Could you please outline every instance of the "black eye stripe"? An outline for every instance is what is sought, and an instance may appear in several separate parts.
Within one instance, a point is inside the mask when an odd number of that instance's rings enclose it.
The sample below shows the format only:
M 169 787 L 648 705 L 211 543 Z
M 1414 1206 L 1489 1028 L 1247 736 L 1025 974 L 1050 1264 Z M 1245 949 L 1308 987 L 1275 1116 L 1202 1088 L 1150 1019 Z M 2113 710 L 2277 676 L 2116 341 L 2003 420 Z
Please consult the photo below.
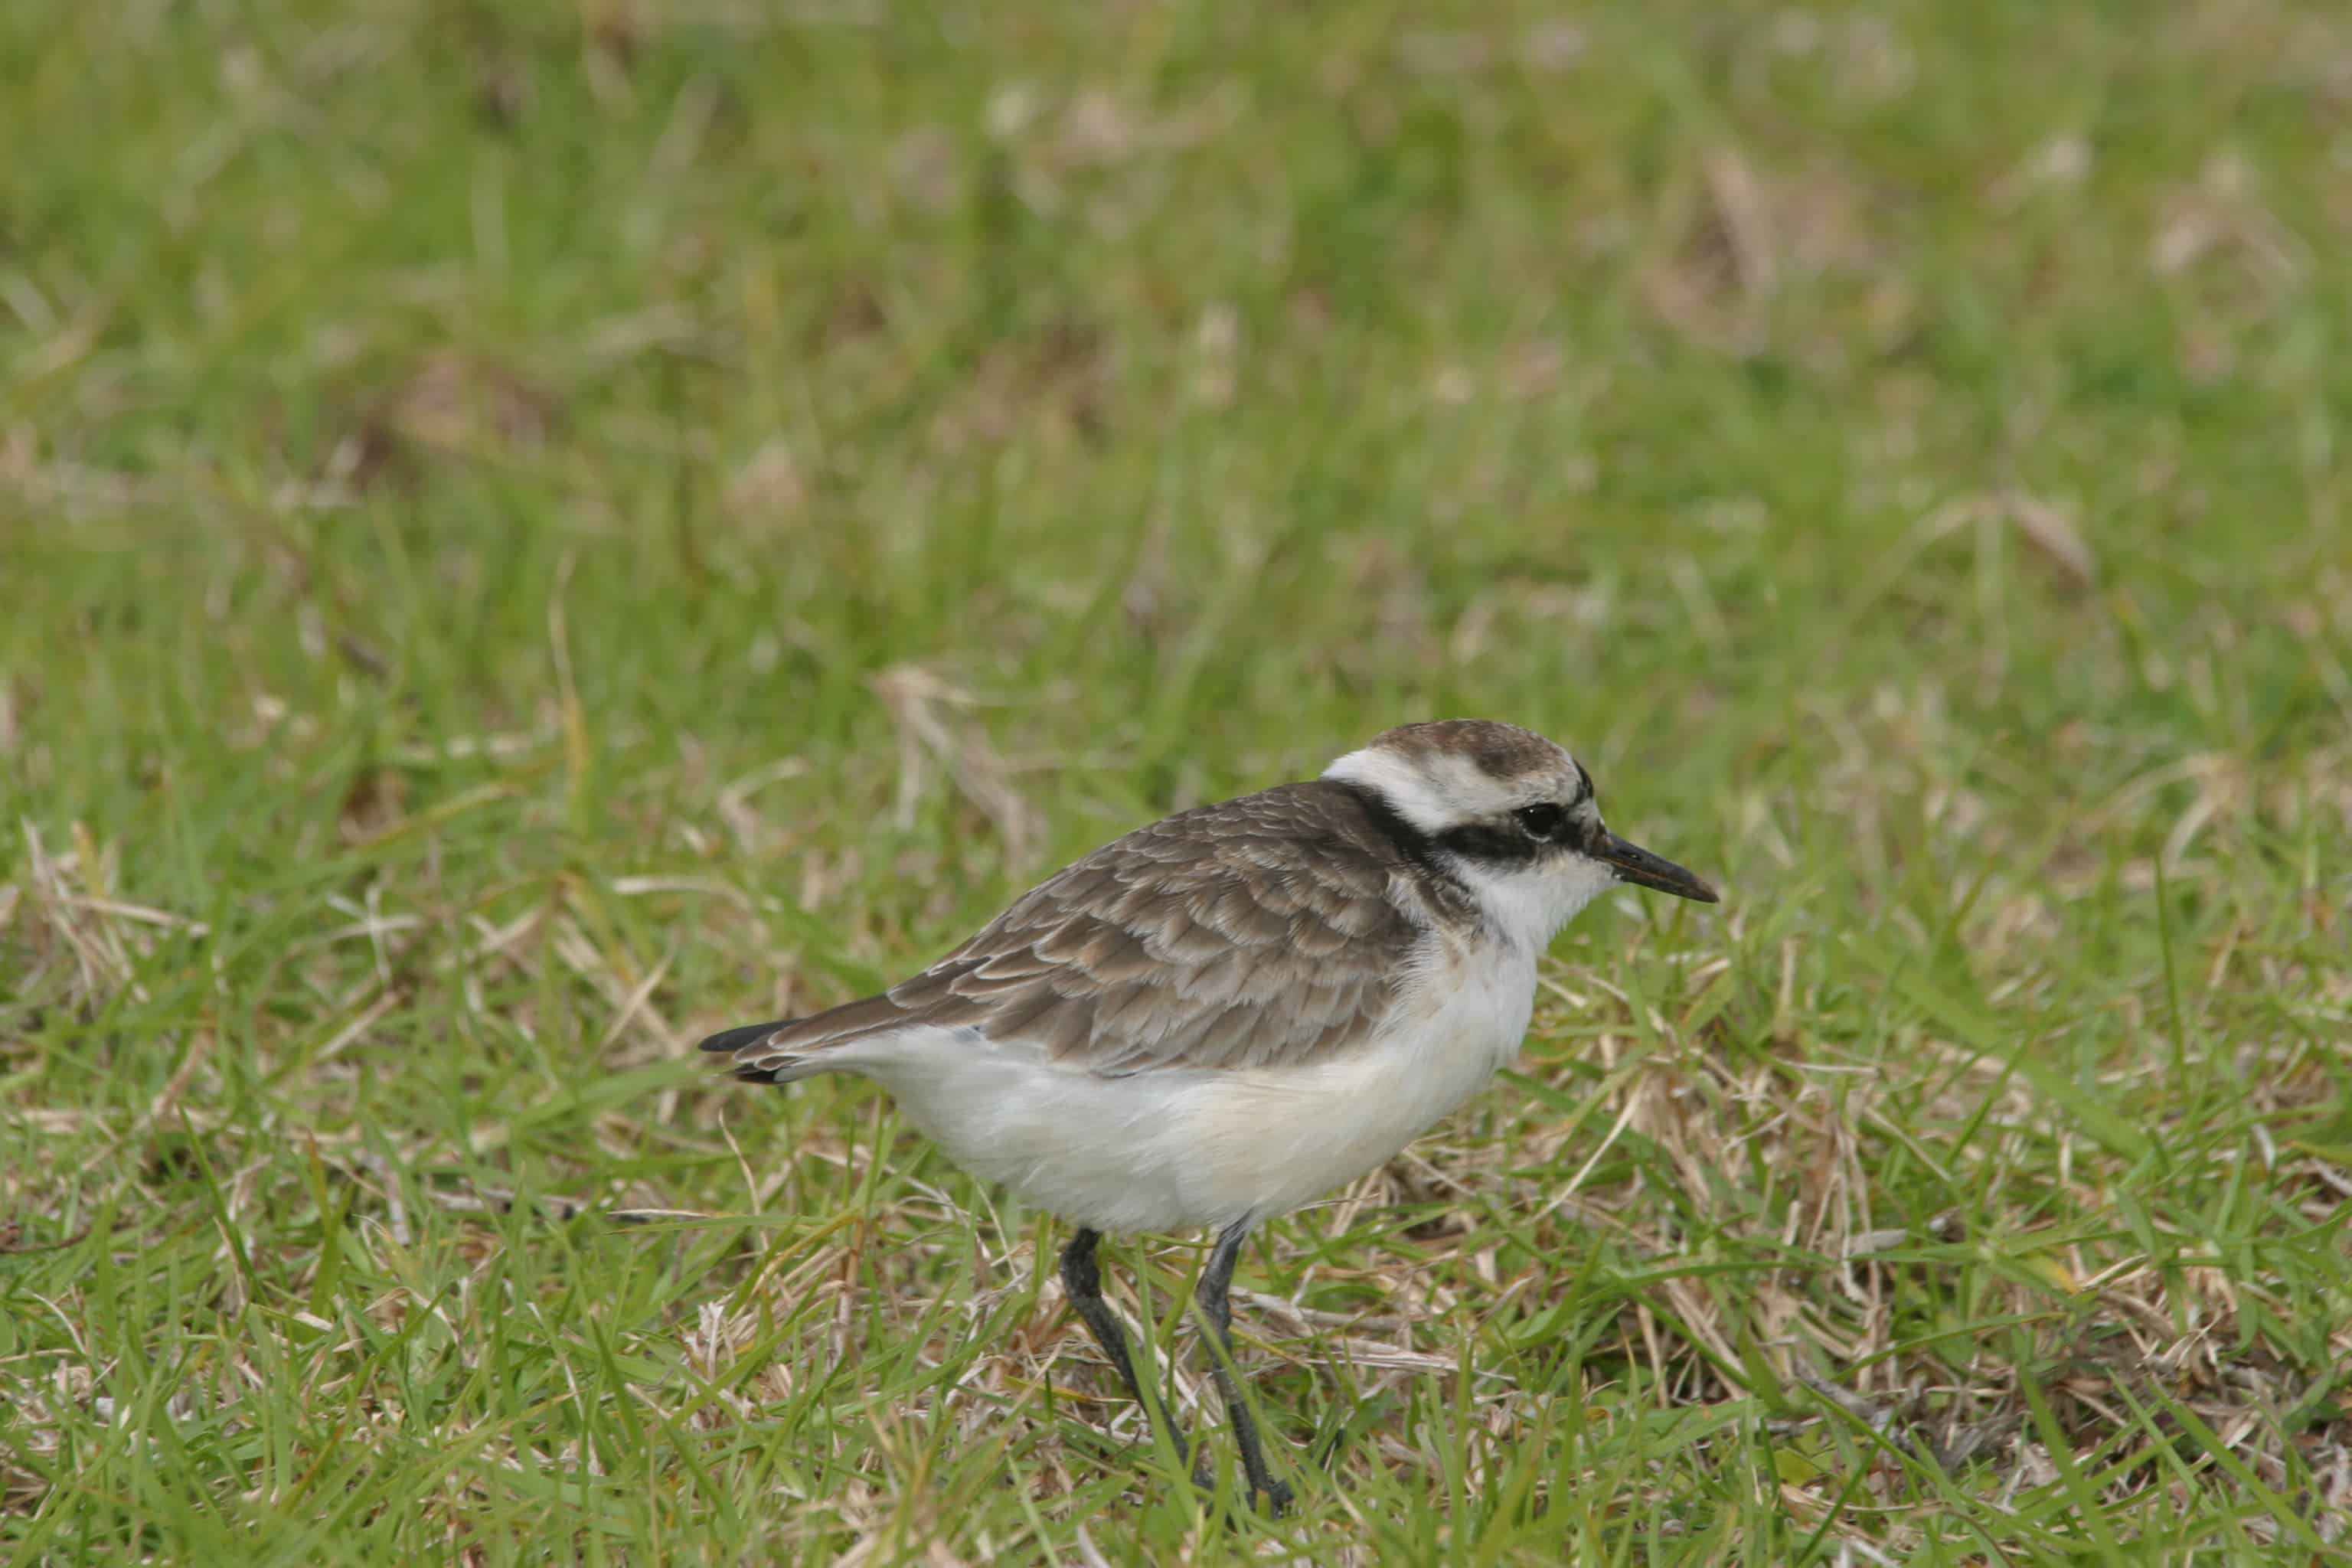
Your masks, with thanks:
M 1498 866 L 1520 865 L 1531 860 L 1541 852 L 1539 843 L 1517 827 L 1479 823 L 1454 827 L 1433 836 L 1431 843 L 1438 849 L 1472 861 Z

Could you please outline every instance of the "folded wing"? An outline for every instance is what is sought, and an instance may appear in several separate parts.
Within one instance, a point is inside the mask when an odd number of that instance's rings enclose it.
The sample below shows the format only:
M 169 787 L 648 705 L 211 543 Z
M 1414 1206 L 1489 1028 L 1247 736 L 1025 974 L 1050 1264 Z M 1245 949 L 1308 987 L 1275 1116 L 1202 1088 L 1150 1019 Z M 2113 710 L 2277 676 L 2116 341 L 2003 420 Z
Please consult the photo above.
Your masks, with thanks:
M 811 1069 L 824 1050 L 911 1025 L 972 1028 L 1003 1046 L 1024 1045 L 1107 1077 L 1171 1068 L 1233 1068 L 1305 1062 L 1341 1052 L 1370 1035 L 1394 1002 L 1418 931 L 1391 892 L 1405 857 L 1352 789 L 1322 782 L 1289 785 L 1180 814 L 1136 831 L 1079 860 L 1024 895 L 969 942 L 892 990 L 803 1020 L 728 1031 L 703 1042 L 706 1049 L 733 1052 L 739 1075 L 767 1079 Z

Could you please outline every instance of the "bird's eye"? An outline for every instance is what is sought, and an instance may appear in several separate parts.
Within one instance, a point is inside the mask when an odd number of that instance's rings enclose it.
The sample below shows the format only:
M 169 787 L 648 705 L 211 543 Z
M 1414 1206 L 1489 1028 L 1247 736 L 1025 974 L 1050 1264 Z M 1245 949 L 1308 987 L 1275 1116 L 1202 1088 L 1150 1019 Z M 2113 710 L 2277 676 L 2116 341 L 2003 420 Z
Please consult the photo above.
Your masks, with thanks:
M 1566 820 L 1563 809 L 1556 804 L 1547 802 L 1518 808 L 1515 815 L 1523 830 L 1531 837 L 1539 840 L 1549 840 L 1558 836 Z

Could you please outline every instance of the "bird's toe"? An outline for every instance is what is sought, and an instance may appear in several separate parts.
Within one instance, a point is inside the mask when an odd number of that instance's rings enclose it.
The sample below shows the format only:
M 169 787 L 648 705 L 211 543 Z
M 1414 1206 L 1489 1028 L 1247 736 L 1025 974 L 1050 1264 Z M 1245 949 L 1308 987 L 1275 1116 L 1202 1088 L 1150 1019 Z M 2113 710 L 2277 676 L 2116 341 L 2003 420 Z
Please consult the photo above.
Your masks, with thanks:
M 1293 1489 L 1286 1482 L 1270 1478 L 1262 1485 L 1244 1484 L 1247 1511 L 1255 1512 L 1261 1495 L 1265 1500 L 1267 1518 L 1280 1518 L 1289 1510 L 1294 1496 Z M 1192 1485 L 1202 1493 L 1212 1495 L 1217 1490 L 1217 1480 L 1204 1453 L 1195 1464 L 1191 1473 Z M 1231 1527 L 1237 1522 L 1230 1512 L 1224 1521 Z

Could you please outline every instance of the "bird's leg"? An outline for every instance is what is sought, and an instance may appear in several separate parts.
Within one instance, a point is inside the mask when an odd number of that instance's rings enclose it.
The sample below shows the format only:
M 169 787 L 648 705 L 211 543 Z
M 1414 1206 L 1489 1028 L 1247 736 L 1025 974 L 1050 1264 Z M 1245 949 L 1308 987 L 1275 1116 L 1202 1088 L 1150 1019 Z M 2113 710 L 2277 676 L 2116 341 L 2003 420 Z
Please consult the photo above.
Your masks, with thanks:
M 1241 1247 L 1250 1230 L 1249 1220 L 1237 1221 L 1220 1233 L 1197 1289 L 1197 1300 L 1215 1332 L 1216 1343 L 1213 1348 L 1215 1374 L 1252 1492 L 1264 1492 L 1275 1515 L 1282 1514 L 1291 1500 L 1291 1488 L 1272 1476 L 1264 1455 L 1255 1422 L 1245 1400 L 1232 1355 L 1230 1283 Z
M 1191 1458 L 1187 1440 L 1169 1417 L 1165 1405 L 1147 1392 L 1138 1378 L 1119 1321 L 1102 1294 L 1095 1253 L 1100 1236 L 1096 1230 L 1080 1228 L 1062 1253 L 1059 1268 L 1066 1295 L 1106 1354 L 1111 1360 L 1134 1398 L 1145 1408 L 1147 1421 L 1169 1436 L 1181 1466 Z

